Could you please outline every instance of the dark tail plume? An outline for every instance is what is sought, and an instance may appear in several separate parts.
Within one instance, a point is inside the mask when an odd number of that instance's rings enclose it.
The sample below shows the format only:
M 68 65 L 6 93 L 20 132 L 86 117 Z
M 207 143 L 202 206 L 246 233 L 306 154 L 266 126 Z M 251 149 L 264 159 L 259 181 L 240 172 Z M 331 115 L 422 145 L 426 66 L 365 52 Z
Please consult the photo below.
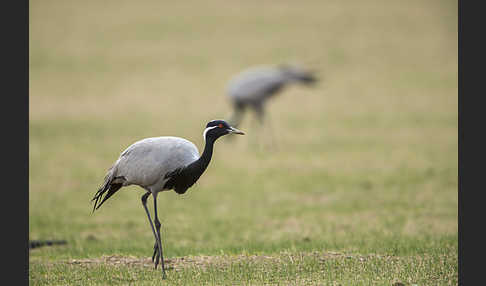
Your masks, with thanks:
M 94 203 L 93 212 L 97 209 L 109 198 L 121 188 L 123 184 L 121 183 L 114 183 L 112 182 L 116 179 L 124 179 L 124 177 L 114 177 L 114 172 L 113 168 L 109 170 L 109 171 L 105 177 L 105 179 L 103 184 L 96 193 L 92 200 Z

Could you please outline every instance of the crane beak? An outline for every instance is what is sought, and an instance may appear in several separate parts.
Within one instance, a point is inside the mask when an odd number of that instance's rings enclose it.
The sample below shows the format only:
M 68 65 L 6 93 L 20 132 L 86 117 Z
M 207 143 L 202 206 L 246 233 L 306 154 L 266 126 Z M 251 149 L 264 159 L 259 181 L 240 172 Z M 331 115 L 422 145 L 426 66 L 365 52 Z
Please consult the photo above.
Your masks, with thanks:
M 233 127 L 231 127 L 228 129 L 229 133 L 237 134 L 242 135 L 246 134 L 244 132 Z

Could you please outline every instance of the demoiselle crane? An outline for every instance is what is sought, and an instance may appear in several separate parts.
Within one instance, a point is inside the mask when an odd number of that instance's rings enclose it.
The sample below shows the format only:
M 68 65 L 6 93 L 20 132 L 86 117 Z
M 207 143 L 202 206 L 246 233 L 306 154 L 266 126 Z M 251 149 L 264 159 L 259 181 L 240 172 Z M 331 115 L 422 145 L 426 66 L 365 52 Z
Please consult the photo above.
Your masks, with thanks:
M 265 111 L 264 105 L 268 99 L 277 94 L 285 87 L 292 83 L 302 83 L 308 85 L 318 81 L 311 71 L 302 69 L 296 66 L 285 65 L 281 65 L 276 67 L 263 66 L 251 68 L 238 74 L 231 79 L 228 84 L 226 93 L 232 103 L 233 109 L 233 113 L 228 121 L 233 126 L 238 127 L 241 121 L 245 109 L 249 108 L 256 112 L 257 117 L 262 125 Z
M 137 185 L 143 188 L 146 192 L 141 198 L 142 202 L 155 238 L 155 242 L 152 262 L 155 257 L 155 267 L 156 269 L 160 258 L 163 278 L 166 278 L 160 231 L 161 226 L 157 212 L 157 194 L 162 191 L 174 190 L 177 194 L 184 194 L 199 178 L 207 168 L 212 158 L 214 142 L 220 137 L 229 134 L 244 134 L 243 132 L 231 126 L 223 120 L 212 120 L 207 124 L 203 134 L 205 145 L 203 153 L 200 155 L 196 146 L 191 142 L 182 138 L 169 136 L 148 138 L 136 142 L 123 151 L 117 160 L 108 171 L 103 183 L 93 198 L 94 203 L 93 212 L 122 187 L 130 185 Z M 154 201 L 154 222 L 153 224 L 146 203 L 151 194 Z

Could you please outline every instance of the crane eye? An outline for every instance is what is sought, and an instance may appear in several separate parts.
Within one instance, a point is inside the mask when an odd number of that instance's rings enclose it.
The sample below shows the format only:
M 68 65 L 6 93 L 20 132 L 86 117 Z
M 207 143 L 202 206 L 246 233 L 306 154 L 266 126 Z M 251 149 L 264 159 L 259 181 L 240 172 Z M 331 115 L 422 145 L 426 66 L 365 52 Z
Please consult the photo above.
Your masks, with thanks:
M 220 123 L 218 126 L 219 128 L 223 128 L 223 124 Z

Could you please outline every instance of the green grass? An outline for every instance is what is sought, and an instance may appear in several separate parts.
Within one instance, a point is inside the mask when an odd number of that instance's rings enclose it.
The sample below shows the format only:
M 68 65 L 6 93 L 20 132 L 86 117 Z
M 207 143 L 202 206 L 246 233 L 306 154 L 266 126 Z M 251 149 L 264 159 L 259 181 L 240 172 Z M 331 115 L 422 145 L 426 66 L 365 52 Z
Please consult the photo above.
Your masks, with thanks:
M 457 4 L 452 1 L 411 1 L 406 4 L 396 1 L 240 1 L 168 2 L 96 1 L 70 2 L 54 1 L 30 1 L 29 239 L 66 239 L 67 245 L 30 250 L 29 277 L 31 285 L 154 285 L 161 283 L 160 267 L 156 272 L 151 265 L 112 264 L 102 259 L 113 256 L 146 260 L 152 254 L 153 236 L 140 200 L 143 191 L 137 187 L 126 187 L 93 214 L 91 200 L 109 167 L 127 146 L 144 137 L 172 135 L 190 139 L 202 150 L 202 132 L 207 120 L 229 117 L 231 111 L 223 90 L 230 77 L 248 66 L 295 61 L 309 64 L 323 80 L 313 89 L 292 85 L 267 105 L 276 148 L 269 152 L 259 149 L 270 141 L 268 126 L 259 129 L 247 114 L 241 127 L 248 135 L 218 140 L 211 164 L 198 183 L 182 196 L 170 191 L 159 195 L 158 206 L 162 226 L 165 258 L 182 263 L 168 271 L 167 285 L 263 285 L 391 285 L 397 281 L 409 285 L 458 285 L 457 224 Z M 94 263 L 73 263 L 83 259 Z

